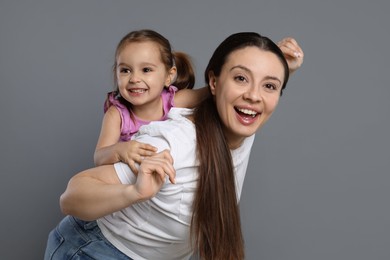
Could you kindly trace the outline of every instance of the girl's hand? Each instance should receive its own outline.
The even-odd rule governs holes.
[[[278,42],[279,49],[280,48],[281,49],[287,61],[289,68],[290,74],[294,73],[302,64],[303,63],[304,53],[295,39],[290,37],[287,37]]]
[[[131,140],[129,141],[120,143],[120,148],[116,150],[118,151],[119,160],[129,165],[130,168],[134,174],[138,174],[138,170],[134,163],[136,163],[140,164],[143,158],[155,155],[157,151],[157,148],[151,145],[145,143],[141,143],[137,141]]]
[[[173,167],[173,158],[168,150],[165,150],[152,156],[146,157],[142,160],[137,177],[137,180],[135,184],[135,188],[141,201],[149,199],[155,196],[164,184],[166,180],[166,176],[168,176],[171,183],[175,184],[175,179],[176,173]]]

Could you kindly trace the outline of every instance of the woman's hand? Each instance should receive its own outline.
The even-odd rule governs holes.
[[[289,71],[291,75],[293,73],[302,65],[304,57],[304,54],[301,48],[295,39],[290,37],[287,37],[278,42],[279,49],[280,48],[281,49],[287,61],[289,67]]]
[[[173,164],[173,158],[168,150],[165,150],[149,157],[145,157],[141,162],[137,177],[137,180],[135,184],[135,188],[141,201],[149,199],[155,196],[164,184],[166,181],[166,176],[168,176],[171,183],[175,184],[175,177],[176,173]]]

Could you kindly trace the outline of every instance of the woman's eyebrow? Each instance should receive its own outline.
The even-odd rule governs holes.
[[[246,67],[242,65],[235,65],[237,66],[233,66],[230,70],[231,71],[235,69],[241,69],[251,73],[251,70]]]
[[[248,68],[242,65],[235,65],[237,66],[233,66],[230,70],[231,71],[235,69],[241,69],[249,73],[252,73],[252,71]],[[273,80],[277,81],[281,84],[282,84],[282,80],[275,76],[267,76],[263,79],[268,80]]]
[[[272,76],[266,76],[265,79],[268,80],[273,80],[278,81],[281,85],[282,83],[282,82],[278,77]]]

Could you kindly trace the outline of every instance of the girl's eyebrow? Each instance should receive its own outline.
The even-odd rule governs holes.
[[[129,67],[129,65],[127,63],[123,62],[119,63],[116,65],[119,67],[120,66],[124,66]]]
[[[242,65],[235,65],[237,66],[233,66],[230,70],[231,71],[235,69],[241,69],[249,73],[252,73],[252,71],[246,67]],[[277,78],[279,77],[271,76],[266,76],[265,79],[268,80],[273,80],[278,81],[281,85],[282,83],[281,79]]]
[[[148,62],[145,62],[140,64],[143,66],[158,67],[156,64]]]
[[[158,66],[152,63],[146,62],[144,63],[142,63],[141,66],[143,67],[147,66],[152,67],[156,67]],[[120,64],[119,62],[117,66],[124,66],[131,67],[125,62],[121,62]]]

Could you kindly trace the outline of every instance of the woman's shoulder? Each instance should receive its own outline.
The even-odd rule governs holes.
[[[168,118],[173,119],[180,120],[184,120],[188,119],[187,117],[193,114],[194,110],[195,109],[186,108],[176,107],[172,107],[168,115]]]
[[[145,135],[152,138],[155,137],[164,139],[169,142],[174,143],[180,140],[182,142],[184,141],[193,142],[196,137],[195,134],[195,127],[192,121],[188,119],[188,116],[192,115],[193,110],[184,108],[172,108],[168,115],[168,119],[163,121],[153,121],[148,124],[141,127],[135,137],[137,139]]]

